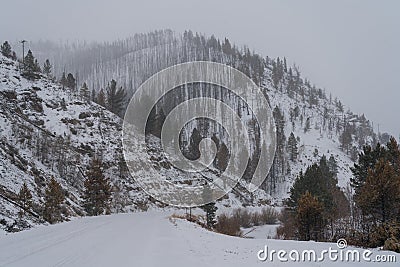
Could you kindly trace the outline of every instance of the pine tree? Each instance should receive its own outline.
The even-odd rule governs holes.
[[[146,134],[152,134],[157,137],[161,138],[161,134],[162,126],[166,118],[165,114],[162,108],[159,108],[157,112],[156,110],[158,109],[154,108],[153,108],[150,113],[148,117],[145,132],[146,130]]]
[[[216,221],[216,215],[217,207],[215,206],[215,202],[210,202],[212,199],[212,192],[209,186],[210,185],[205,185],[203,189],[203,198],[204,202],[209,202],[201,207],[206,213],[206,220],[207,228],[212,229],[215,227]]]
[[[280,108],[276,106],[273,111],[273,116],[275,120],[276,128],[276,154],[274,163],[274,167],[277,171],[279,173],[284,173],[285,171],[285,148],[286,138],[284,130],[285,128],[285,118],[283,113]]]
[[[203,206],[202,205],[202,209],[206,212],[206,222],[207,226],[209,229],[213,229],[215,227],[216,221],[216,215],[217,207],[216,207],[214,202],[210,203],[209,203]]]
[[[24,59],[23,76],[24,76],[28,79],[33,80],[37,78],[38,78],[38,75],[36,73],[38,70],[37,66],[37,62],[34,57],[30,49],[27,53],[27,54]]]
[[[90,92],[87,86],[87,85],[85,81],[80,89],[80,96],[81,96],[83,100],[88,101],[90,100]]]
[[[288,139],[288,147],[289,157],[292,162],[296,161],[298,154],[297,141],[293,133],[292,131]]]
[[[328,162],[328,166],[330,171],[335,177],[338,173],[338,167],[335,157],[331,154],[329,159]]]
[[[87,213],[91,216],[95,216],[103,214],[105,211],[108,212],[111,198],[111,187],[108,179],[104,176],[102,166],[102,162],[98,159],[94,159],[91,163],[89,171],[87,173],[87,178],[84,183],[85,189],[83,197],[84,201],[84,206]]]
[[[65,196],[61,186],[56,180],[52,177],[48,185],[47,186],[45,193],[45,204],[44,209],[43,216],[45,220],[52,224],[57,222],[62,221],[61,210],[61,206],[65,200]]]
[[[351,145],[352,141],[352,133],[350,127],[346,127],[345,129],[339,138],[339,139],[341,143],[341,147],[344,152],[345,150],[347,154],[349,153],[349,149]]]
[[[367,177],[364,184],[355,198],[357,204],[361,209],[365,215],[371,215],[377,222],[384,223],[392,219],[396,219],[400,212],[400,174],[395,172],[394,167],[385,159],[381,158],[377,163],[373,169],[369,169]]]
[[[23,184],[18,194],[18,201],[24,211],[21,212],[29,210],[32,208],[32,195],[26,183],[23,183]]]
[[[307,118],[305,124],[304,129],[304,133],[306,133],[311,129],[311,125],[310,118]]]
[[[8,41],[5,41],[1,46],[0,48],[2,55],[8,58],[12,58],[13,54],[10,44],[9,45]]]
[[[92,88],[92,91],[90,97],[92,102],[96,102],[97,100],[96,92],[94,88]]]
[[[199,145],[202,138],[202,137],[199,130],[196,128],[195,127],[192,131],[189,142],[187,158],[191,160],[195,160],[199,159],[200,155]]]
[[[290,197],[287,204],[291,207],[297,207],[299,198],[308,191],[320,201],[324,206],[327,211],[331,211],[333,207],[333,193],[336,189],[337,181],[329,170],[326,160],[325,156],[320,158],[320,162],[312,165],[307,168],[305,173],[300,172],[299,176],[298,176],[290,190]]]
[[[102,88],[99,92],[98,96],[97,94],[97,99],[96,103],[104,107],[106,107],[106,97],[103,89]]]
[[[15,51],[13,51],[11,57],[12,60],[16,61],[17,60],[17,56]]]
[[[230,155],[228,147],[222,142],[219,147],[217,152],[215,160],[216,160],[216,166],[219,171],[222,172],[227,168],[229,161]]]
[[[368,175],[369,170],[374,168],[379,159],[385,157],[386,151],[385,147],[381,146],[379,143],[373,148],[370,146],[364,146],[363,151],[359,154],[358,161],[354,166],[350,168],[354,176],[350,178],[351,185],[355,190],[355,194],[357,195],[359,190],[364,184]]]
[[[109,110],[115,114],[121,116],[121,112],[123,111],[125,102],[126,94],[125,90],[121,87],[117,89],[117,84],[115,80],[112,80],[106,91],[107,93],[107,106],[108,110]]]
[[[52,70],[51,71],[52,67],[50,63],[49,59],[45,59],[47,60],[44,63],[43,68],[43,72],[46,76],[50,78]],[[65,78],[65,73],[64,76]]]
[[[35,59],[35,72],[41,72],[42,71],[39,63],[37,59]]]
[[[296,222],[298,230],[299,239],[307,241],[312,240],[318,241],[320,238],[324,224],[323,214],[324,210],[323,204],[319,202],[318,198],[313,196],[310,192],[306,191],[299,199],[299,203],[296,212]]]
[[[76,86],[76,81],[74,77],[71,73],[68,73],[66,80],[66,86],[69,88],[73,90],[75,90]]]
[[[63,71],[62,76],[60,80],[60,84],[63,86],[63,90],[66,86],[67,88],[68,83],[67,85],[67,80],[65,75],[65,71],[64,73]]]

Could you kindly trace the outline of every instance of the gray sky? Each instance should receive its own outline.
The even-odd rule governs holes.
[[[253,0],[240,1],[228,0],[158,0],[111,0],[68,0],[13,0],[2,4],[2,10],[0,18],[0,39],[15,41],[23,38],[29,40],[75,40],[79,39],[92,40],[110,40],[127,37],[133,34],[159,29],[169,28],[178,32],[190,29],[222,38],[226,36],[236,43],[244,44],[266,56],[275,57],[286,56],[289,62],[295,62],[299,65],[303,75],[319,86],[339,97],[347,107],[358,113],[365,113],[367,117],[375,122],[375,129],[380,124],[381,131],[387,131],[398,138],[400,131],[399,115],[400,111],[400,51],[400,0],[389,1],[345,0],[337,1],[303,0],[259,1]]]

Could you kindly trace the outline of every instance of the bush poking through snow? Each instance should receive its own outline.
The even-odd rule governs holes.
[[[219,216],[218,217],[218,221],[215,226],[215,230],[219,233],[232,236],[241,236],[240,225],[238,218],[239,217],[234,216],[230,216],[224,213]]]

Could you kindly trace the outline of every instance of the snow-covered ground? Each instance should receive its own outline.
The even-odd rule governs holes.
[[[258,252],[268,246],[269,250],[283,250],[289,251],[295,249],[300,251],[314,249],[318,254],[325,249],[338,249],[335,243],[326,243],[287,241],[265,239],[260,231],[270,231],[271,227],[261,227],[253,239],[227,236],[208,231],[194,224],[178,219],[170,218],[171,212],[148,212],[144,213],[122,214],[97,217],[76,219],[70,222],[49,226],[39,226],[32,230],[6,235],[3,232],[0,236],[0,266],[97,266],[190,266],[194,267],[199,266],[327,266],[398,266],[398,263],[355,262],[329,261],[328,255],[323,262],[280,262],[276,257],[272,260],[260,261],[257,256]],[[400,261],[400,255],[388,252],[373,250],[371,259],[378,255],[385,255],[394,254]],[[363,249],[356,249],[362,253]]]

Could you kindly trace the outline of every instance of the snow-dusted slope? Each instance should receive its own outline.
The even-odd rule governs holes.
[[[68,48],[55,45],[49,53],[45,54],[48,48],[39,44],[34,45],[34,49],[42,60],[49,58],[54,62],[55,70],[60,76],[66,65],[68,72],[79,73],[81,79],[96,90],[104,88],[111,79],[115,79],[117,83],[126,88],[130,96],[142,82],[157,72],[167,67],[184,62],[200,60],[214,61],[230,65],[242,71],[254,80],[258,79],[263,88],[268,93],[272,108],[279,107],[284,116],[285,124],[284,130],[286,141],[292,131],[300,140],[299,145],[299,158],[294,162],[287,161],[287,151],[283,170],[276,174],[273,181],[268,181],[264,189],[271,197],[273,202],[280,203],[287,196],[289,189],[300,170],[304,170],[323,155],[328,158],[333,154],[338,164],[338,185],[343,188],[347,187],[351,176],[350,167],[358,152],[364,144],[373,144],[377,141],[377,137],[373,130],[370,122],[362,115],[360,116],[344,109],[340,101],[331,96],[328,92],[314,85],[300,74],[299,69],[295,66],[287,66],[285,59],[272,59],[256,53],[245,47],[239,48],[225,39],[221,39],[187,31],[182,34],[168,30],[139,34],[131,38],[113,43],[96,44],[92,46],[83,44]],[[352,142],[346,150],[341,148],[340,137],[347,127],[353,128]],[[298,107],[298,116],[292,122],[290,118],[294,108]],[[311,128],[305,133],[304,129],[307,120]]]
[[[333,155],[338,165],[338,185],[343,188],[347,188],[351,176],[350,167],[363,144],[372,144],[377,141],[369,121],[342,108],[340,102],[327,96],[325,91],[317,88],[301,76],[296,67],[288,67],[284,60],[265,58],[246,49],[229,48],[228,54],[215,46],[216,39],[205,39],[199,44],[187,35],[179,36],[167,31],[156,34],[139,35],[125,44],[117,42],[117,47],[104,45],[97,48],[84,47],[80,50],[71,49],[66,57],[62,49],[53,52],[60,55],[54,63],[59,72],[66,58],[70,59],[66,65],[72,73],[79,73],[79,80],[87,82],[91,90],[103,88],[110,79],[114,79],[131,94],[144,79],[166,67],[190,60],[209,60],[229,64],[243,71],[258,82],[266,93],[273,109],[278,108],[284,118],[284,138],[282,142],[282,159],[260,189],[252,194],[240,186],[216,205],[235,208],[244,204],[256,206],[267,203],[281,205],[300,170],[304,170],[324,155],[328,158]],[[20,75],[17,63],[1,56],[0,63],[0,221],[0,227],[12,230],[17,221],[19,208],[15,204],[16,194],[25,181],[34,195],[34,211],[38,213],[43,205],[44,188],[52,175],[61,183],[66,193],[65,217],[84,215],[81,203],[82,186],[90,159],[95,156],[103,159],[106,174],[111,180],[113,187],[113,201],[110,212],[125,212],[162,207],[140,189],[124,167],[121,146],[121,119],[97,104],[82,100],[78,94],[44,77],[30,82]],[[174,181],[184,181],[189,177],[203,182],[203,176],[192,177],[170,166],[160,151],[157,138],[151,136],[149,144],[151,156],[161,172]],[[298,140],[299,155],[295,161],[289,160],[287,143],[291,131]],[[352,128],[352,141],[346,150],[341,147],[340,137],[346,128]],[[33,217],[26,219],[28,225],[41,221]],[[43,51],[38,53],[39,58],[48,56]],[[145,155],[137,153],[138,159]],[[186,142],[190,136],[187,130]]]
[[[298,159],[294,162],[289,161],[291,170],[277,186],[277,191],[275,195],[277,199],[283,199],[287,197],[291,186],[301,170],[304,172],[307,167],[320,160],[321,156],[324,155],[328,158],[333,155],[337,162],[338,168],[338,185],[343,189],[349,187],[350,178],[352,175],[350,168],[354,163],[350,156],[343,151],[340,147],[339,135],[333,131],[327,129],[323,129],[322,122],[323,111],[325,107],[334,112],[336,108],[332,102],[324,101],[320,105],[311,107],[307,104],[297,100],[296,98],[291,98],[286,94],[272,88],[272,85],[267,83],[265,88],[271,88],[268,91],[272,107],[279,107],[284,113],[287,120],[285,124],[285,133],[287,137],[292,132],[301,140],[298,144]],[[295,120],[293,124],[288,119],[290,111],[294,109],[296,106],[300,109],[305,121],[309,118],[310,124],[310,128],[306,133],[304,130],[304,124],[299,119]]]
[[[0,236],[0,266],[14,267],[21,266],[83,266],[87,267],[94,266],[98,267],[105,266],[141,266],[145,267],[156,266],[174,267],[183,266],[201,267],[206,266],[230,267],[239,266],[376,266],[376,262],[354,262],[330,261],[327,256],[323,262],[281,262],[275,257],[273,261],[259,261],[256,253],[268,246],[269,250],[284,250],[289,251],[295,249],[300,251],[314,249],[319,256],[322,250],[331,248],[337,250],[337,245],[333,243],[302,242],[259,239],[247,239],[227,236],[208,231],[194,224],[178,219],[169,218],[170,214],[163,212],[148,212],[145,213],[124,214],[77,219],[71,222],[46,227],[42,226],[28,231]],[[378,255],[395,255],[399,261],[400,254],[372,250],[371,260]],[[397,266],[399,263],[380,263],[379,266]]]
[[[141,189],[129,174],[126,168],[121,167],[122,161],[121,137],[122,125],[121,119],[101,106],[94,103],[85,101],[76,93],[44,77],[34,81],[27,80],[21,74],[16,62],[1,56],[0,61],[0,215],[0,227],[9,231],[17,231],[39,223],[43,223],[39,216],[43,207],[45,187],[50,178],[54,177],[63,187],[67,199],[63,210],[65,219],[76,216],[84,215],[81,196],[83,191],[83,182],[86,177],[86,172],[92,158],[97,157],[102,159],[106,176],[111,180],[113,194],[110,213],[135,211],[163,207],[162,203],[156,202]],[[17,203],[17,194],[25,181],[33,196],[33,214],[26,213],[21,220],[18,215],[20,208]],[[185,179],[185,174],[175,169],[164,169],[166,176],[176,179]],[[235,195],[230,194],[230,198],[222,200],[221,205],[232,206],[241,206],[241,201],[237,199]],[[159,157],[159,151],[152,151],[153,155],[156,160],[155,164],[162,166],[165,159]],[[135,157],[145,157],[138,152]],[[266,197],[260,192],[260,196]]]
[[[53,176],[60,182],[67,195],[65,217],[82,214],[81,201],[80,197],[87,168],[91,158],[96,157],[102,158],[105,168],[106,175],[110,178],[113,185],[113,197],[112,212],[118,212],[145,208],[151,202],[126,173],[121,174],[118,164],[122,157],[120,134],[121,134],[121,119],[104,108],[96,104],[83,101],[80,97],[48,79],[43,77],[35,81],[30,81],[21,76],[17,63],[1,56],[0,61],[0,194],[0,216],[3,227],[13,227],[19,208],[16,204],[16,195],[25,181],[33,195],[34,205],[33,209],[38,213],[43,202],[44,190],[48,180]],[[27,218],[28,223],[39,222],[37,218]]]

